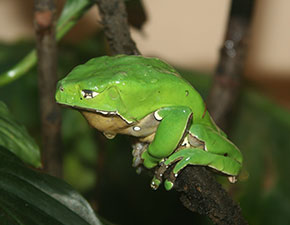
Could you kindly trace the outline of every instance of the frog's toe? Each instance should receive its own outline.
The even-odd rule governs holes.
[[[182,159],[184,157],[180,154],[178,153],[180,152],[175,152],[177,153],[172,154],[169,158],[165,160],[164,164],[167,168],[174,163]]]
[[[165,180],[164,185],[165,189],[168,191],[172,189],[174,185],[174,182],[169,180]]]
[[[186,158],[184,158],[179,161],[174,167],[172,173],[173,171],[174,177],[177,177],[179,172],[188,165],[190,164],[189,161],[190,158],[188,157]]]
[[[172,189],[174,185],[176,179],[178,175],[177,173],[174,173],[174,171],[171,171],[169,175],[165,181],[164,184],[166,190],[168,191]]]
[[[160,185],[160,183],[163,181],[154,176],[151,182],[151,185],[150,185],[153,190],[157,190]]]
[[[159,167],[155,170],[155,174],[151,182],[151,185],[152,189],[156,190],[159,186],[163,179],[164,172],[166,171],[167,167],[162,161],[159,165]]]

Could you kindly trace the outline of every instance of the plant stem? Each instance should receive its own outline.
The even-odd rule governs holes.
[[[41,123],[42,139],[42,155],[44,170],[50,174],[58,177],[62,177],[62,166],[61,143],[61,116],[60,109],[57,105],[54,99],[56,83],[58,78],[57,75],[57,46],[55,36],[55,4],[54,0],[35,0],[35,10],[34,17],[36,36],[38,63],[38,85],[40,100]]]
[[[253,0],[236,0],[232,2],[231,11],[225,38],[224,43],[221,49],[219,62],[214,77],[214,81],[209,94],[208,101],[208,109],[216,123],[222,128],[226,130],[229,120],[229,116],[233,109],[239,94],[242,78],[248,44],[247,40],[249,31],[254,2]]]
[[[95,2],[91,0],[82,0],[78,1],[72,0],[67,0],[61,15],[58,21],[56,29],[56,39],[57,41],[61,40],[64,35],[75,25],[82,16]],[[21,61],[9,70],[4,72],[5,73],[0,74],[0,87],[5,85],[23,76],[36,64],[37,60],[36,53],[35,49],[29,52]]]

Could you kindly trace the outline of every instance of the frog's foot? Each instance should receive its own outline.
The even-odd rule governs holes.
[[[174,163],[177,162],[172,171],[169,177],[165,182],[165,187],[168,191],[174,186],[174,182],[180,171],[184,168],[189,165],[194,165],[207,166],[217,170],[230,177],[230,180],[234,181],[235,178],[239,172],[238,162],[234,160],[223,155],[221,155],[210,153],[202,149],[198,148],[185,148],[173,153],[166,161],[165,159],[164,165],[168,167]]]
[[[133,159],[132,166],[136,168],[141,167],[139,166],[143,165],[143,158],[142,160],[141,156],[146,149],[147,149],[148,145],[147,143],[139,142],[138,142],[133,145],[132,146],[133,150],[132,151]],[[138,168],[137,171],[138,173]]]
[[[167,170],[169,166],[164,164],[165,160],[163,160],[159,165],[159,167],[155,170],[155,174],[151,182],[151,188],[155,190],[157,190],[159,186],[162,182],[163,180],[164,174]],[[172,188],[177,176],[177,174],[174,174],[172,171],[168,176],[164,183],[165,188],[166,190],[170,190]]]
[[[151,188],[155,190],[157,190],[159,186],[162,182],[164,173],[167,169],[168,168],[164,163],[164,161],[162,161],[159,165],[159,167],[155,170],[155,174],[151,182]]]

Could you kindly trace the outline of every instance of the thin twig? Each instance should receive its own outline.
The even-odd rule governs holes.
[[[216,224],[225,225],[246,225],[247,223],[242,216],[239,206],[235,204],[228,194],[214,178],[212,174],[208,170],[203,167],[190,166],[186,168],[181,172],[176,181],[174,186],[175,190],[182,193],[181,200],[184,206],[191,210],[207,216]],[[125,44],[128,43],[134,43],[131,38],[127,23],[126,13],[122,0],[98,0],[97,2],[100,9],[106,37],[108,39],[110,48],[114,54],[140,54],[135,44]],[[116,12],[120,18],[116,21],[116,16]]]
[[[57,79],[57,61],[56,57],[57,53],[57,49],[55,37],[55,2],[52,0],[35,0],[35,9],[34,20],[35,24],[37,48],[38,62],[38,84],[40,99],[41,120],[42,140],[42,153],[44,168],[46,172],[61,178],[62,172],[61,142],[60,124],[61,126],[61,118],[59,106],[56,105],[54,98],[55,90]]]

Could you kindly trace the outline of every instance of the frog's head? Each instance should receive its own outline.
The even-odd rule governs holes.
[[[177,73],[172,67],[156,58],[148,58],[137,56],[118,55],[113,57],[105,56],[91,59],[85,64],[75,67],[65,78],[58,82],[56,97],[56,101],[61,104],[84,110],[98,112],[105,114],[119,114],[128,119],[130,116],[134,119],[136,115],[128,115],[134,109],[143,112],[142,107],[135,107],[142,105],[137,102],[142,102],[143,106],[145,100],[151,102],[150,95],[156,91],[154,88],[159,88],[158,80],[167,81],[165,80],[176,78]]]
[[[111,72],[106,69],[107,67],[106,57],[99,57],[101,58],[96,58],[89,61],[85,64],[77,66],[63,79],[59,81],[57,85],[56,96],[55,96],[57,103],[68,106],[83,110],[98,112],[105,113],[103,114],[117,112],[122,106],[122,102],[119,90],[117,86],[118,81],[112,80],[112,76]]]

